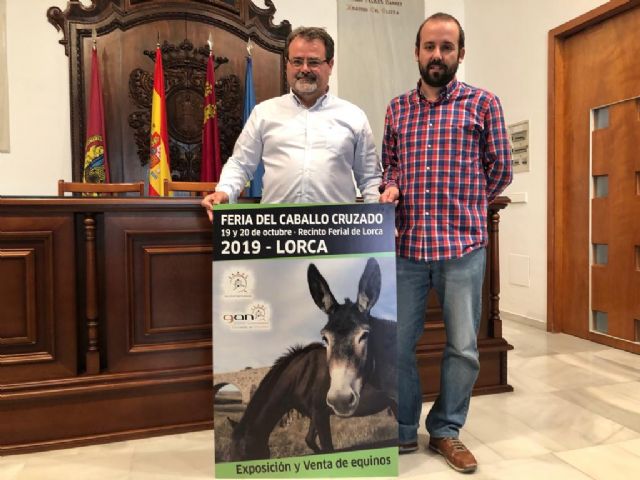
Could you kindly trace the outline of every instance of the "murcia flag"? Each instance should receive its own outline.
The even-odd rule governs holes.
[[[166,113],[164,80],[161,51],[158,44],[156,51],[153,94],[151,115],[149,177],[149,187],[148,192],[150,196],[164,196],[164,179],[171,179],[170,171],[169,148],[167,123],[166,118]]]
[[[220,151],[220,147],[218,125],[218,119],[215,92],[214,57],[213,53],[210,53],[207,64],[206,76],[204,94],[203,136],[202,139],[202,156],[200,180],[204,182],[215,182],[219,181],[222,165]]]
[[[94,44],[92,52],[91,79],[89,105],[88,106],[85,151],[85,156],[83,170],[83,182],[88,183],[108,183],[110,180],[107,158],[105,130],[104,125],[104,117],[101,84],[96,46]]]

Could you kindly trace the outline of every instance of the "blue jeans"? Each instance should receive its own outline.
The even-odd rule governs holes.
[[[417,340],[423,335],[427,295],[431,287],[435,289],[441,304],[447,339],[441,365],[440,392],[426,419],[426,429],[432,437],[457,437],[467,417],[472,389],[477,378],[479,367],[477,336],[480,321],[482,302],[482,288],[485,270],[486,248],[481,248],[459,258],[436,261],[415,261],[397,257],[398,347],[399,442],[406,443],[417,440],[417,433],[422,404],[421,389],[415,353]]]

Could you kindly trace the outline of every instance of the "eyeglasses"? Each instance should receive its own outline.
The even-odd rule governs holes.
[[[320,67],[324,63],[329,61],[325,59],[313,58],[308,58],[306,59],[297,57],[292,59],[286,59],[293,67],[297,68],[301,68],[305,63],[310,69],[314,69]]]

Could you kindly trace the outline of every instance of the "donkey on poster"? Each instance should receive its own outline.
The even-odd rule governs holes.
[[[327,365],[327,356],[325,346],[316,342],[305,346],[295,346],[277,360],[260,383],[239,422],[227,418],[232,427],[230,461],[244,461],[270,458],[269,437],[283,415],[295,409],[310,420],[305,442],[314,453],[334,451],[329,419],[333,412],[325,402],[330,382]],[[359,406],[352,416],[365,416],[377,413],[393,406],[385,395],[365,385]],[[317,444],[316,436],[320,440],[321,449]]]
[[[353,302],[347,298],[343,304],[337,302],[326,281],[313,263],[308,266],[308,281],[310,292],[316,304],[328,317],[328,321],[321,331],[322,339],[326,346],[330,383],[326,401],[336,415],[347,417],[353,415],[359,405],[363,385],[367,384],[385,394],[390,400],[395,411],[397,407],[396,336],[396,326],[395,322],[374,317],[369,313],[379,298],[381,287],[381,270],[375,258],[369,258],[359,282],[357,300]]]

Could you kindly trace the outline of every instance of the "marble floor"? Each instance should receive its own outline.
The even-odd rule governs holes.
[[[562,334],[549,334],[538,328],[504,321],[504,336],[515,348],[509,355],[509,382],[516,390],[512,393],[474,397],[468,421],[460,437],[476,455],[480,465],[474,479],[543,480],[563,479],[627,480],[640,477],[640,356],[616,350]],[[213,432],[192,433],[40,453],[0,457],[0,480],[165,480],[176,479],[201,480],[213,478]],[[423,431],[420,440],[422,447],[418,452],[400,457],[400,477],[406,479],[460,479],[461,475],[450,469],[442,459],[424,448],[428,438]],[[425,403],[423,411],[427,411],[430,405]]]

